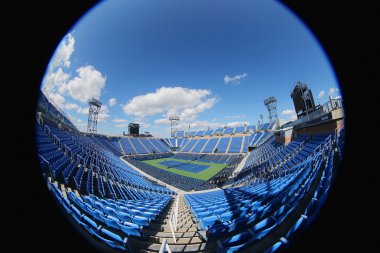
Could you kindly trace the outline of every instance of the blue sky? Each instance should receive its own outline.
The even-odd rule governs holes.
[[[268,122],[268,113],[263,103],[264,98],[276,96],[278,115],[282,123],[295,119],[294,106],[290,97],[291,89],[297,81],[305,82],[312,91],[316,102],[322,104],[328,100],[329,93],[332,97],[341,96],[335,75],[327,57],[314,36],[296,16],[279,2],[271,1],[216,1],[212,0],[174,1],[133,0],[121,1],[114,0],[100,3],[80,19],[58,45],[46,72],[41,88],[51,101],[64,111],[81,131],[86,131],[88,112],[87,102],[92,96],[100,99],[104,105],[99,113],[98,133],[117,135],[127,132],[127,125],[132,122],[141,124],[140,132],[148,131],[157,137],[168,137],[170,127],[167,119],[169,115],[176,114],[180,116],[179,130],[192,130],[214,128],[226,125],[234,126],[246,124],[257,124],[261,113]]]

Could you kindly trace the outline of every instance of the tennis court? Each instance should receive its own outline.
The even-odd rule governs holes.
[[[144,163],[149,164],[157,168],[181,175],[202,180],[207,180],[225,168],[226,164],[209,163],[205,162],[185,160],[168,157],[169,158],[163,158],[148,160],[143,161]]]
[[[169,168],[173,168],[190,172],[194,173],[198,173],[201,172],[210,167],[209,165],[204,165],[196,164],[185,162],[176,161],[172,161],[168,160],[170,161],[163,161],[158,163]]]

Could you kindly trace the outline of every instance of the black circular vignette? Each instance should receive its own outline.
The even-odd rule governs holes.
[[[86,236],[82,236],[78,230],[74,228],[57,204],[53,196],[48,190],[40,171],[35,146],[35,108],[39,92],[39,87],[49,62],[57,46],[63,37],[85,12],[95,5],[97,1],[33,1],[22,3],[17,2],[7,3],[3,16],[2,29],[6,44],[4,58],[2,57],[6,82],[6,92],[4,93],[7,103],[8,116],[6,122],[6,137],[9,141],[9,156],[3,158],[11,161],[6,163],[8,168],[6,181],[7,185],[5,194],[9,194],[10,202],[7,212],[9,219],[5,219],[12,232],[6,233],[9,238],[1,246],[7,249],[10,245],[15,251],[19,249],[31,252],[94,252],[94,248],[87,241]]]
[[[369,153],[372,148],[369,144],[372,132],[367,130],[371,125],[373,115],[370,107],[375,108],[374,101],[370,102],[371,96],[375,95],[372,70],[375,64],[371,48],[373,40],[374,15],[371,15],[371,6],[351,3],[334,3],[290,1],[282,1],[303,20],[316,36],[330,59],[342,91],[345,114],[345,144],[342,164],[333,183],[327,200],[318,218],[293,246],[288,251],[293,252],[356,252],[373,251],[375,242],[375,226],[371,221],[377,219],[372,214],[375,203],[372,197],[375,192],[375,185],[371,181],[374,166],[376,166]]]
[[[6,115],[3,124],[7,148],[10,154],[3,156],[5,174],[2,178],[7,185],[3,194],[11,200],[7,205],[5,219],[11,230],[8,234],[10,241],[6,240],[15,250],[20,247],[32,252],[73,252],[71,251],[91,252],[95,251],[67,220],[48,191],[38,168],[38,161],[35,155],[34,126],[35,105],[39,86],[54,50],[63,37],[82,15],[98,2],[97,1],[66,1],[62,2],[40,1],[31,3],[7,5],[1,24],[5,43],[4,51],[5,55],[2,59],[2,70],[6,91],[4,91]],[[370,42],[376,42],[371,28],[375,23],[374,16],[370,12],[374,7],[364,5],[331,3],[291,1],[282,1],[286,6],[299,16],[314,33],[329,57],[341,86],[345,108],[346,143],[343,162],[325,205],[316,221],[286,252],[357,252],[370,251],[375,244],[373,221],[377,218],[371,212],[374,208],[374,185],[370,180],[371,174],[376,167],[363,151],[369,151],[365,136],[371,135],[365,130],[372,127],[370,111],[365,108],[373,106],[376,100],[366,101],[375,85],[371,79],[375,72],[371,72],[373,64]]]

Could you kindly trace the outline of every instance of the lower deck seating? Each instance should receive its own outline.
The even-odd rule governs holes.
[[[254,251],[269,253],[285,247],[296,238],[298,233],[304,230],[315,220],[327,198],[334,173],[334,154],[333,140],[338,140],[324,135],[309,136],[305,135],[298,138],[287,146],[282,146],[269,141],[257,149],[256,157],[252,158],[250,166],[259,168],[256,172],[265,172],[259,177],[257,173],[250,176],[250,180],[240,181],[238,187],[193,194],[185,194],[185,201],[189,208],[194,219],[203,231],[205,243],[215,244],[218,252]],[[146,237],[145,230],[157,222],[158,218],[169,205],[175,192],[146,178],[117,157],[103,142],[86,136],[68,132],[52,126],[37,126],[37,148],[45,176],[50,179],[47,184],[64,211],[81,227],[96,238],[113,248],[127,252],[131,251],[131,241],[138,240],[145,243]],[[140,169],[167,183],[186,190],[200,190],[214,188],[221,182],[229,177],[241,160],[242,156],[226,154],[203,154],[177,153],[174,157],[187,160],[227,163],[227,167],[207,182],[192,179],[161,170],[140,161],[146,159],[154,159],[173,156],[173,152],[155,154],[130,156],[126,159]],[[267,243],[259,246],[264,238]]]
[[[37,125],[37,143],[38,151],[45,178],[49,178],[49,187],[60,204],[67,214],[73,218],[76,223],[96,238],[102,241],[111,247],[125,251],[129,251],[128,238],[143,238],[142,228],[151,226],[150,225],[171,201],[174,192],[163,186],[152,182],[126,164],[97,139],[69,132],[50,125]],[[70,142],[70,149],[63,143],[69,143]],[[69,152],[73,150],[80,150],[77,152]]]
[[[246,186],[196,194],[186,194],[185,198],[193,216],[206,233],[207,240],[217,242],[219,252],[231,252],[248,250],[258,245],[263,238],[269,238],[274,231],[280,227],[287,228],[288,232],[283,234],[281,240],[273,243],[265,252],[272,252],[288,243],[293,238],[295,233],[310,224],[318,213],[326,199],[331,179],[334,153],[331,141],[324,143],[323,148],[319,152],[300,163],[290,168],[287,173],[275,178],[268,178]],[[297,219],[295,223],[289,223],[289,220]]]
[[[162,211],[168,204],[171,200],[171,196],[165,195],[157,196],[154,200],[128,201],[123,200],[103,199],[93,195],[82,195],[76,192],[59,189],[56,182],[54,183],[49,182],[49,187],[56,198],[68,215],[79,225],[89,233],[113,248],[131,252],[128,243],[128,238],[143,238],[142,231],[143,227],[147,227]]]

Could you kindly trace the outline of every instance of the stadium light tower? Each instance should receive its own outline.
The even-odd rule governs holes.
[[[269,119],[270,123],[276,123],[278,127],[278,118],[276,105],[277,101],[277,99],[273,96],[270,97],[264,100],[264,105],[267,107],[269,115]]]
[[[176,128],[178,124],[178,122],[180,119],[181,118],[177,115],[171,115],[170,114],[169,119],[171,126],[171,137],[175,137],[175,131],[177,130]]]
[[[93,98],[88,101],[89,106],[89,110],[88,123],[87,132],[90,133],[97,133],[97,124],[98,114],[102,105],[101,101],[98,100],[94,98]]]

